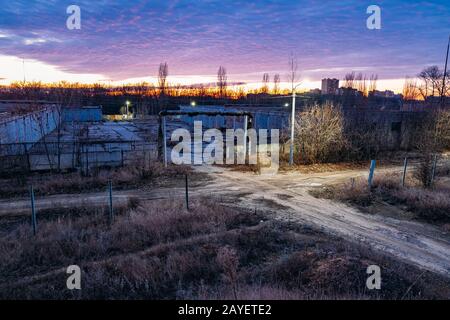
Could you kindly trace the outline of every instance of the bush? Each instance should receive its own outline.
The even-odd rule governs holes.
[[[414,173],[415,178],[421,182],[423,187],[427,187],[425,188],[431,187],[432,181],[433,168],[433,164],[434,160],[432,154],[428,153],[421,159],[417,167],[417,169]]]
[[[341,110],[330,103],[322,105],[314,105],[309,107],[296,118],[296,136],[295,140],[297,143],[296,148],[304,163],[332,162],[340,160],[342,151],[346,147],[348,143],[344,133],[344,119]]]

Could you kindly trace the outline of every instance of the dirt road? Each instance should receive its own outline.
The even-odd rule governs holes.
[[[422,268],[442,274],[450,277],[450,239],[449,235],[434,227],[429,225],[362,213],[344,204],[324,199],[316,199],[307,192],[309,188],[349,179],[351,177],[364,175],[364,173],[351,171],[328,174],[321,174],[301,175],[294,173],[279,174],[272,176],[246,174],[210,167],[200,167],[196,170],[210,173],[215,179],[211,183],[217,191],[233,187],[242,193],[239,199],[239,205],[246,207],[253,207],[257,208],[270,207],[275,211],[274,217],[278,219],[294,221],[312,225],[330,233],[364,244],[392,255]]]
[[[244,207],[271,212],[275,219],[297,222],[319,228],[324,231],[369,246],[427,270],[439,273],[450,278],[450,236],[437,228],[419,223],[373,215],[364,214],[355,209],[343,204],[324,199],[316,199],[307,192],[311,188],[346,180],[352,177],[368,174],[364,171],[348,171],[314,174],[282,173],[270,176],[232,171],[217,167],[202,166],[194,169],[208,175],[210,179],[191,188],[191,196],[213,196],[221,201]],[[54,195],[37,201],[38,209],[58,205],[69,206],[82,203],[102,205],[108,203],[105,193],[97,193],[82,195]],[[125,202],[131,195],[146,200],[179,197],[184,197],[184,187],[159,189],[149,191],[141,190],[114,191],[114,201]],[[0,216],[19,214],[29,211],[29,199],[24,199],[0,200]]]

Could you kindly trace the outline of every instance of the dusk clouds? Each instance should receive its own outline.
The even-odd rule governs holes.
[[[305,77],[315,81],[325,76],[341,77],[345,72],[353,70],[379,74],[380,78],[402,78],[407,75],[414,75],[425,65],[443,63],[446,43],[450,30],[450,1],[304,1],[221,1],[209,0],[143,1],[73,1],[39,0],[35,1],[0,1],[0,55],[32,59],[55,66],[65,72],[102,75],[106,78],[116,80],[154,76],[159,62],[168,61],[171,74],[182,76],[213,76],[219,65],[225,65],[233,80],[252,81],[259,79],[264,72],[285,74],[288,55],[292,52],[298,57],[299,67]],[[370,30],[366,29],[367,7],[373,3],[382,8],[382,30]],[[67,30],[66,25],[66,7],[76,3],[81,9],[81,30]]]

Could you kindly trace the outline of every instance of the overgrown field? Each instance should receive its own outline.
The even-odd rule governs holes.
[[[118,209],[114,221],[110,222],[104,209],[96,209],[88,206],[71,210],[44,212],[39,213],[38,233],[33,237],[28,220],[0,221],[0,299],[227,299],[369,299],[380,299],[450,298],[450,281],[341,240],[327,236],[316,230],[298,225],[277,222],[263,212],[247,211],[223,206],[212,200],[194,199],[188,212],[180,200],[160,200],[141,203],[135,200]],[[367,267],[373,264],[380,265],[382,272],[382,289],[370,291],[366,287]],[[81,290],[67,290],[66,285],[67,276],[66,268],[74,263],[82,268]]]
[[[371,189],[368,186],[367,179],[359,178],[344,184],[331,186],[310,191],[314,196],[337,200],[346,202],[364,209],[379,203],[385,203],[398,208],[410,214],[410,218],[435,224],[442,225],[450,230],[450,180],[442,177],[438,177],[432,187],[424,187],[419,179],[414,176],[420,175],[420,171],[407,177],[407,185],[401,186],[401,176],[398,174],[383,174],[376,176]]]
[[[0,179],[0,198],[8,198],[24,196],[28,195],[30,186],[33,185],[36,195],[46,195],[66,193],[83,193],[88,192],[103,191],[111,179],[115,189],[137,188],[150,183],[154,184],[156,183],[163,184],[167,181],[191,172],[190,168],[186,166],[170,166],[166,169],[160,162],[154,162],[145,166],[137,164],[121,168],[98,169],[89,176],[84,176],[78,172],[68,173],[42,173],[18,175],[14,177]]]

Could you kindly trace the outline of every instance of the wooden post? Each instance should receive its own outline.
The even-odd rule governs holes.
[[[109,192],[109,217],[111,224],[113,221],[113,206],[112,189],[112,182],[113,181],[109,180],[108,188]]]
[[[433,164],[432,168],[431,177],[430,186],[432,186],[434,182],[435,175],[437,163],[437,154],[435,154],[433,160]]]
[[[189,212],[189,198],[188,181],[188,176],[189,175],[185,174],[185,196],[186,204],[186,208]]]
[[[37,220],[35,208],[35,203],[34,190],[32,184],[30,187],[31,209],[32,213],[31,219],[32,217],[32,225],[33,235],[36,235],[37,229]]]
[[[402,187],[406,186],[405,185],[406,176],[408,163],[408,159],[409,158],[405,157],[404,162],[404,166],[402,178]]]
[[[165,167],[167,167],[167,161],[168,163],[167,154],[167,150],[166,133],[166,118],[167,117],[163,116],[162,126],[163,136],[163,143],[164,161]]]
[[[369,189],[372,187],[373,178],[376,165],[376,160],[371,160],[371,164],[370,169],[368,181]]]

